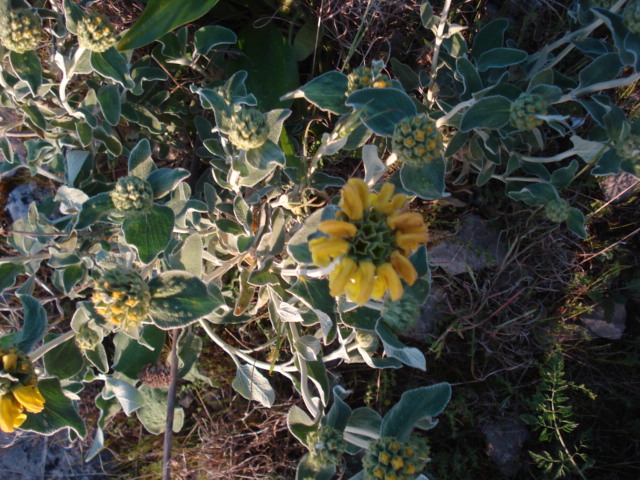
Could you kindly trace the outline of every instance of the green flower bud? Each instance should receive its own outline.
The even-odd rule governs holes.
[[[124,331],[140,326],[147,317],[149,310],[150,295],[148,285],[136,270],[121,268],[105,271],[100,280],[96,281],[92,298],[95,310],[110,323],[120,326]]]
[[[422,166],[436,159],[442,157],[444,150],[443,137],[436,127],[436,123],[424,114],[407,117],[396,125],[392,138],[392,150],[398,157],[402,161],[414,166]]]
[[[640,135],[628,134],[616,147],[616,151],[617,155],[623,159],[632,161],[633,162],[640,162]]]
[[[10,11],[6,17],[0,21],[0,41],[4,47],[17,53],[23,53],[34,50],[42,40],[43,32],[40,17],[29,9],[18,9]]]
[[[75,337],[75,342],[78,348],[82,350],[92,350],[96,348],[100,344],[102,340],[102,336],[97,332],[91,328],[86,325],[83,325],[80,330]]]
[[[541,96],[536,94],[523,93],[511,104],[510,111],[510,124],[520,130],[531,130],[543,124],[545,121],[537,117],[537,115],[546,115],[548,105]]]
[[[544,212],[546,217],[553,222],[557,223],[561,223],[567,220],[569,215],[570,207],[569,203],[563,199],[555,199],[546,204]]]
[[[14,347],[0,349],[0,396],[5,395],[20,385],[25,386],[35,385],[37,382],[37,377],[34,366],[27,354]]]
[[[343,437],[343,433],[330,426],[324,426],[315,431],[310,433],[307,438],[307,443],[309,444],[310,454],[309,461],[314,465],[320,468],[339,464],[346,448],[347,444]]]
[[[429,447],[424,439],[414,436],[408,442],[403,442],[393,437],[382,437],[371,444],[363,459],[364,475],[365,480],[413,480],[424,468],[429,459]]]
[[[153,191],[151,185],[146,181],[134,176],[128,176],[119,178],[117,183],[114,188],[109,194],[116,210],[126,216],[135,216],[146,213],[153,207]]]
[[[395,301],[387,300],[383,303],[381,311],[381,318],[391,329],[397,333],[406,333],[414,327],[420,314],[420,306],[417,300],[412,295],[405,295],[400,299]]]
[[[374,333],[364,330],[358,330],[356,333],[356,342],[358,346],[367,352],[372,353],[376,351],[379,345],[379,340],[378,336]]]
[[[116,34],[114,28],[106,17],[96,12],[92,12],[85,15],[77,25],[77,30],[78,42],[80,46],[94,52],[104,52],[114,45],[116,38]]]
[[[229,140],[237,149],[246,150],[257,148],[263,145],[267,139],[269,130],[264,114],[255,108],[247,107],[243,107],[236,112],[232,120],[231,130],[228,135]]]
[[[371,67],[362,66],[355,69],[347,76],[348,88],[347,94],[365,88],[383,88],[390,87],[391,83],[390,79],[386,74],[382,74],[381,71],[383,65],[381,62],[379,65]]]
[[[627,4],[622,14],[624,23],[628,30],[636,34],[640,34],[640,0],[630,0]]]

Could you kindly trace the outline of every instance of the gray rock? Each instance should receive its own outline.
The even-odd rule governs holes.
[[[438,321],[444,314],[449,313],[449,311],[440,307],[447,299],[445,288],[432,284],[431,290],[427,300],[420,310],[420,315],[417,319],[415,326],[409,331],[403,337],[418,341],[424,341],[428,339],[430,335],[434,330]]]
[[[583,323],[588,327],[592,334],[598,337],[613,340],[619,340],[622,336],[626,327],[626,323],[627,313],[624,305],[615,303],[613,311],[610,314],[610,318],[607,318],[607,313],[602,305],[596,305],[592,313],[588,314],[584,314],[580,317]]]
[[[69,442],[65,431],[49,437],[41,436],[27,432],[17,431],[11,435],[0,432],[0,480],[47,480],[53,478],[64,480],[106,480],[113,477],[107,475],[103,468],[101,456],[97,456],[91,462],[85,463],[82,457],[83,453],[76,443]]]
[[[600,183],[600,186],[607,202],[615,203],[619,203],[626,200],[636,193],[640,191],[640,179],[633,175],[626,172],[622,172],[618,174],[606,176]]]
[[[524,423],[517,419],[510,418],[506,418],[484,425],[482,431],[485,436],[487,447],[487,453],[494,462],[500,471],[505,477],[510,478],[514,477],[518,472],[523,462],[521,456],[521,451],[523,443],[528,439],[529,433]]]
[[[505,258],[507,251],[506,245],[502,242],[498,231],[486,226],[483,220],[475,215],[469,215],[463,219],[461,228],[453,237],[429,248],[429,259],[431,264],[441,267],[449,275],[458,275],[470,271],[478,271],[498,264]]]

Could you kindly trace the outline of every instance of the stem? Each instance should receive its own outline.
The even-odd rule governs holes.
[[[42,260],[50,258],[50,253],[42,253],[38,254],[29,256],[20,256],[0,258],[0,265],[5,264],[18,263],[23,264],[21,263],[26,263],[35,260]]]
[[[640,72],[636,72],[636,73],[627,77],[619,78],[618,79],[601,82],[578,89],[570,93],[565,95],[555,102],[554,104],[575,100],[578,96],[597,91],[630,85],[640,79]]]
[[[434,51],[431,64],[430,73],[430,78],[427,95],[427,100],[431,103],[433,100],[434,95],[433,88],[435,81],[439,54],[443,40],[444,29],[447,22],[447,18],[451,4],[451,0],[445,0],[445,2],[440,19],[436,35]]]
[[[322,412],[316,405],[308,389],[308,374],[306,360],[298,353],[296,348],[296,355],[297,355],[300,368],[300,383],[303,400],[307,409],[312,415],[314,419],[318,419]],[[288,323],[294,345],[298,342],[300,338],[297,324]]]
[[[163,480],[170,480],[171,443],[172,439],[175,404],[178,375],[178,369],[177,346],[179,334],[179,329],[174,329],[172,333],[171,364],[171,371],[170,369],[171,381],[167,396],[167,407],[166,422],[163,451]]]
[[[502,177],[504,176],[494,174],[491,178],[497,179],[506,183],[506,182],[511,181],[525,182],[534,183],[544,183],[544,180],[534,177]]]
[[[535,157],[522,155],[520,158],[526,161],[536,163],[550,163],[560,161],[575,155],[575,147],[564,152],[562,152],[554,156],[550,157]]]
[[[351,426],[347,426],[344,430],[345,434],[346,432],[350,433],[365,436],[373,439],[376,440],[380,438],[380,436],[379,432],[375,432],[370,430]]]
[[[442,126],[462,109],[470,106],[474,104],[476,100],[473,98],[465,101],[458,104],[453,108],[444,116],[437,119],[436,124],[438,128]]]
[[[38,359],[48,352],[72,338],[76,333],[72,330],[71,330],[59,336],[44,344],[32,352],[29,356],[30,360],[33,362],[37,361]]]

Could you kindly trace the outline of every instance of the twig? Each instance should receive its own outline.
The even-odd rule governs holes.
[[[171,449],[176,392],[178,376],[178,369],[177,346],[179,334],[179,329],[174,329],[172,336],[171,363],[171,371],[170,369],[171,381],[167,396],[167,409],[166,422],[163,452],[163,480],[170,480],[170,471]]]

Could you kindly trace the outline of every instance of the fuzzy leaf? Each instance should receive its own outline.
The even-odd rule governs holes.
[[[347,76],[341,72],[337,71],[330,71],[317,77],[298,89],[288,93],[281,98],[285,100],[297,98],[304,98],[322,110],[341,115],[349,112],[349,108],[345,104],[347,88]]]
[[[460,129],[463,133],[476,128],[498,129],[509,123],[511,102],[506,97],[500,96],[491,96],[482,98],[474,103],[465,113],[461,120]]]
[[[403,119],[416,114],[416,106],[409,96],[401,90],[393,88],[367,88],[353,92],[347,99],[346,104],[354,108],[354,110],[361,110],[360,117],[366,126],[376,134],[390,137],[392,136],[396,125]]]
[[[253,366],[245,364],[241,364],[237,366],[236,375],[232,383],[233,388],[241,395],[248,400],[253,400],[268,408],[272,406],[275,399],[275,393],[268,380]]]
[[[159,253],[163,251],[168,244],[170,240],[174,225],[174,214],[171,208],[164,206],[155,205],[148,214],[132,218],[125,219],[123,223],[123,229],[127,243],[137,248],[141,261],[145,263],[151,262]]]

